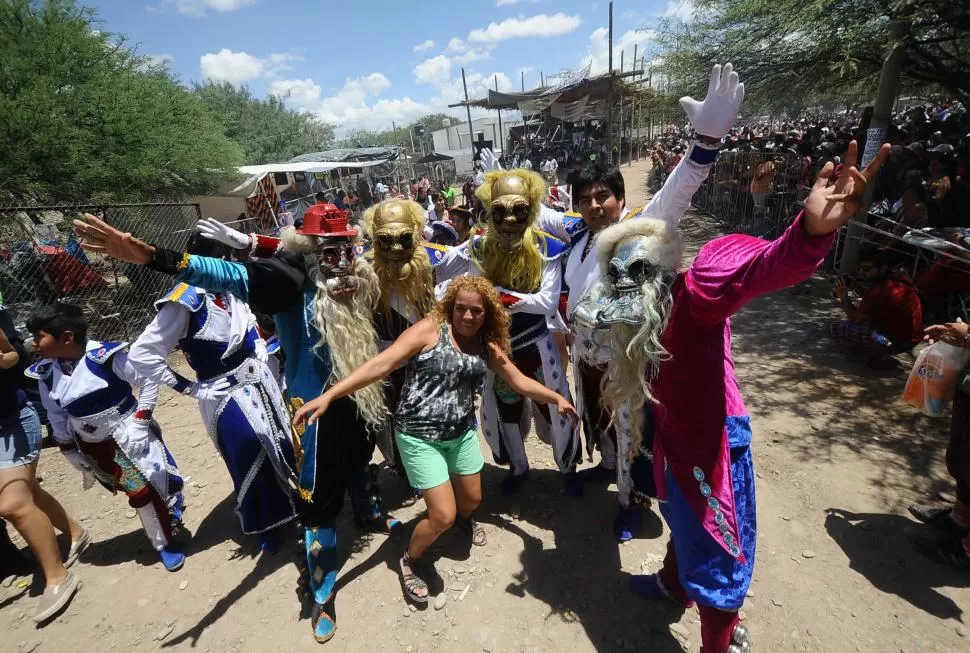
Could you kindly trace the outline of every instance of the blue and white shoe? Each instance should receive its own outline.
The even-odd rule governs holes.
[[[185,555],[179,552],[173,551],[167,547],[162,549],[159,553],[162,562],[167,571],[173,572],[177,571],[184,566],[185,559]]]
[[[324,643],[330,640],[334,636],[336,628],[335,618],[329,613],[333,610],[328,611],[327,607],[318,603],[314,603],[311,614],[311,622],[315,641],[319,643]]]

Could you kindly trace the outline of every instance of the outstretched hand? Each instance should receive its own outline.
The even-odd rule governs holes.
[[[203,237],[226,245],[234,249],[240,250],[249,248],[250,244],[250,239],[248,235],[238,230],[232,228],[219,221],[214,218],[204,218],[197,223],[196,229]]]
[[[295,413],[293,419],[294,428],[298,426],[305,420],[307,426],[311,426],[328,410],[330,399],[328,395],[325,393],[302,405]]]
[[[502,169],[502,166],[498,158],[490,148],[483,148],[480,152],[480,159],[483,167],[483,171],[488,172]]]
[[[805,202],[805,229],[810,235],[817,236],[831,234],[845,224],[863,208],[863,197],[867,183],[873,179],[888,156],[890,149],[890,144],[883,144],[878,153],[865,169],[860,172],[856,166],[858,155],[858,143],[853,140],[849,145],[847,154],[839,178],[832,183],[835,166],[831,161],[825,164]]]
[[[144,265],[151,262],[155,251],[154,247],[135,237],[129,232],[123,232],[115,228],[93,215],[84,213],[84,220],[74,220],[73,225],[77,234],[81,239],[81,247],[87,251],[108,256],[116,259],[135,264]]]
[[[703,101],[699,101],[687,96],[680,98],[680,104],[685,111],[694,130],[698,135],[719,140],[728,134],[736,119],[745,93],[744,84],[739,82],[739,78],[730,62],[722,68],[719,63],[713,66],[707,94]]]

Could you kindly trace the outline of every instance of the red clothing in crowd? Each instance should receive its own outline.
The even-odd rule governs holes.
[[[918,294],[908,279],[886,279],[875,286],[863,295],[860,311],[867,316],[869,326],[885,336],[895,345],[915,344],[921,340],[923,335],[922,308]]]

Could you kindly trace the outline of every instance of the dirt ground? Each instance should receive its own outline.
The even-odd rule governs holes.
[[[942,462],[948,422],[921,417],[901,402],[901,391],[912,357],[901,357],[897,369],[875,373],[839,353],[818,331],[818,325],[836,316],[828,283],[820,276],[797,288],[766,297],[745,308],[733,322],[736,368],[753,421],[760,524],[755,579],[743,612],[754,651],[968,651],[970,640],[963,609],[970,608],[970,575],[939,566],[916,553],[910,540],[930,534],[906,516],[906,505],[952,491]],[[532,435],[527,445],[535,469],[519,499],[501,499],[497,488],[505,471],[488,463],[484,471],[485,499],[479,517],[489,533],[488,546],[470,551],[449,533],[436,546],[438,572],[446,579],[445,602],[416,612],[404,602],[395,565],[421,505],[402,507],[405,485],[392,475],[381,475],[386,507],[408,523],[404,534],[391,538],[360,534],[344,510],[339,541],[346,559],[338,582],[336,638],[325,647],[347,652],[448,650],[457,652],[620,651],[698,651],[700,635],[696,610],[680,615],[664,606],[645,602],[628,593],[626,575],[657,570],[669,535],[655,509],[646,516],[641,537],[624,546],[614,543],[615,487],[589,487],[583,500],[563,498],[549,449]],[[46,449],[39,465],[45,487],[91,530],[95,541],[76,568],[85,584],[63,616],[40,630],[29,619],[42,584],[13,581],[0,588],[0,647],[4,652],[105,650],[232,652],[320,650],[296,601],[295,545],[273,555],[259,555],[255,540],[239,535],[228,474],[203,429],[194,401],[165,391],[156,414],[188,483],[186,522],[194,536],[184,570],[171,575],[163,570],[126,501],[96,488],[81,492],[81,479],[56,451]],[[710,218],[692,213],[682,223],[692,250],[720,233]],[[645,202],[646,164],[623,167],[632,206]]]

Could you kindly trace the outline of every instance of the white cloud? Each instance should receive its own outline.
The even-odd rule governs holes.
[[[369,94],[376,95],[385,90],[390,88],[391,84],[390,80],[383,73],[375,72],[358,79],[362,88]]]
[[[306,79],[278,80],[273,82],[270,87],[270,94],[275,95],[297,106],[304,107],[310,106],[320,98],[322,88],[310,79]]]
[[[247,5],[254,4],[257,0],[162,0],[161,4],[159,8],[164,9],[173,8],[177,11],[182,14],[194,16],[204,16],[208,10],[223,13],[231,12],[239,9]]]
[[[217,53],[207,53],[201,56],[200,63],[202,78],[218,82],[227,81],[234,85],[239,85],[256,79],[274,77],[291,68],[290,63],[301,58],[287,53],[274,53],[262,58],[243,52],[237,52],[224,48]]]
[[[421,43],[413,47],[414,52],[423,52],[431,49],[435,47],[435,40],[428,39]]]
[[[683,22],[690,22],[692,19],[696,10],[696,6],[694,0],[669,0],[662,16],[666,18]]]
[[[542,14],[526,18],[522,17],[506,19],[499,23],[492,22],[486,28],[473,30],[469,33],[468,40],[476,42],[492,43],[515,38],[533,38],[557,36],[572,32],[582,24],[580,16],[571,16],[560,12],[550,16]]]
[[[418,84],[428,84],[436,86],[441,86],[447,82],[450,76],[450,72],[452,67],[452,62],[449,57],[442,55],[438,55],[422,62],[415,66],[413,70],[415,79]]]
[[[457,37],[452,37],[449,41],[445,49],[445,52],[454,53],[462,53],[468,50],[468,45],[461,39]]]
[[[509,6],[525,2],[533,3],[537,3],[542,0],[496,0],[496,6],[500,7],[505,6]]]
[[[320,119],[343,129],[352,128],[365,128],[370,129],[389,128],[392,121],[402,125],[433,111],[430,105],[413,100],[409,97],[381,99],[369,104],[368,99],[391,86],[390,80],[381,73],[372,73],[368,76],[346,80],[344,86],[333,95],[325,98],[310,109]]]
[[[632,30],[624,33],[613,47],[613,69],[618,71],[620,67],[621,53],[623,53],[624,67],[627,71],[632,69],[635,45],[637,50],[637,58],[646,55],[646,44],[657,36],[655,30]],[[588,54],[583,60],[583,65],[590,64],[591,74],[599,74],[607,71],[609,66],[608,28],[600,27],[593,31],[590,36]]]

